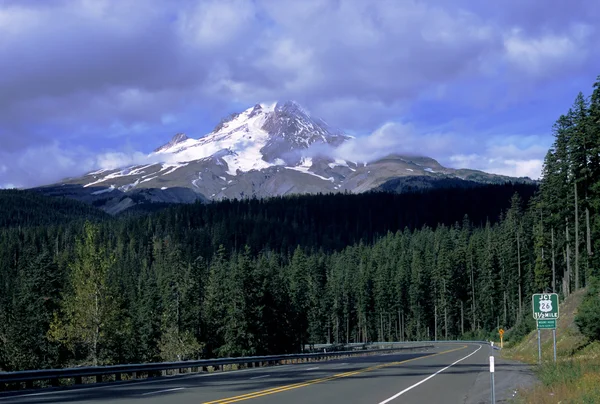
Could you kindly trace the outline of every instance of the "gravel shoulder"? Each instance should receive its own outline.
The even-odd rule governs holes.
[[[531,387],[539,382],[533,373],[532,366],[524,363],[499,357],[496,351],[495,362],[495,381],[496,403],[509,403],[518,396],[519,389],[526,389]],[[487,404],[491,402],[490,384],[491,384],[489,368],[477,376],[475,383],[469,392],[464,404]]]

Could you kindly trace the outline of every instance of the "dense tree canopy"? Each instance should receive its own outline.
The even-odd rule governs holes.
[[[546,156],[541,187],[511,184],[397,194],[381,193],[300,196],[175,206],[150,214],[110,218],[79,204],[65,210],[61,199],[46,218],[37,196],[8,190],[0,194],[1,205],[16,214],[0,214],[0,366],[3,370],[185,359],[214,356],[252,355],[297,352],[306,344],[326,342],[339,343],[384,340],[483,338],[500,326],[524,333],[531,325],[529,300],[532,293],[552,289],[565,295],[588,284],[597,275],[600,226],[600,87],[597,82],[590,98],[579,95],[570,111],[558,119],[553,129],[556,140]]]

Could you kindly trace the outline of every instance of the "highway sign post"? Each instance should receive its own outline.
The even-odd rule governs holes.
[[[559,317],[559,303],[558,294],[554,293],[541,293],[532,295],[532,300],[533,316],[537,323],[538,341],[538,363],[541,363],[541,329],[552,329],[553,333],[554,359],[556,363],[556,333],[557,321]]]
[[[500,337],[501,348],[503,348],[503,336],[505,331],[502,328],[498,330]]]

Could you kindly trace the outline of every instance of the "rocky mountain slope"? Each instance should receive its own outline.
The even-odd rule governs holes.
[[[449,178],[454,186],[469,186],[473,183],[498,183],[516,179],[470,170],[460,170],[442,167],[436,160],[426,157],[412,157],[393,154],[379,160],[368,162],[351,161],[329,157],[334,149],[352,138],[317,118],[313,117],[295,102],[290,101],[271,105],[258,104],[240,113],[233,114],[222,120],[208,135],[195,139],[181,133],[175,135],[170,142],[156,149],[147,156],[148,164],[110,170],[104,169],[37,189],[45,194],[66,196],[91,203],[113,214],[143,202],[186,202],[294,194],[340,192],[359,193],[375,189],[397,191],[405,190],[407,182],[411,187],[435,187],[438,179],[447,184]]]

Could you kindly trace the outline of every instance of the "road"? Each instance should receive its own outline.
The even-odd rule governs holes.
[[[229,372],[168,377],[151,380],[22,395],[14,397],[0,397],[0,404],[93,403],[125,404],[137,401],[152,404],[226,404],[230,403],[267,404],[283,403],[289,404],[324,403],[372,404],[401,403],[405,404],[438,403],[477,403],[489,402],[489,364],[490,347],[477,344],[438,343],[432,348],[383,355],[348,358],[333,361],[277,366]]]

